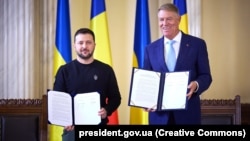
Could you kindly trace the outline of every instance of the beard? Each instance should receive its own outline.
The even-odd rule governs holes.
[[[81,59],[86,60],[90,59],[93,55],[93,52],[91,52],[85,55],[79,52],[77,52],[77,54]]]

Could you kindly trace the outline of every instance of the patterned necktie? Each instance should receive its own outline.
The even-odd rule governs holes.
[[[168,43],[169,48],[167,56],[167,66],[169,70],[170,71],[174,71],[176,62],[176,56],[175,51],[173,47],[173,45],[175,41],[174,40],[170,40]]]

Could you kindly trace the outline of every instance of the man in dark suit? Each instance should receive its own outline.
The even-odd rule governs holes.
[[[145,52],[144,64],[143,68],[149,70],[157,71],[161,72],[182,71],[190,71],[189,83],[187,87],[188,91],[187,96],[187,108],[184,110],[162,111],[156,111],[149,109],[146,110],[149,112],[149,124],[201,124],[200,96],[205,90],[207,90],[212,82],[212,78],[210,70],[208,55],[206,44],[204,40],[184,33],[179,29],[179,25],[181,17],[176,6],[170,3],[168,3],[161,6],[158,11],[158,17],[160,30],[162,31],[163,37],[153,42],[146,47]],[[174,41],[173,47],[174,47],[176,58],[176,62],[174,70],[170,70],[170,69],[166,63],[168,55],[168,43],[171,39]]]

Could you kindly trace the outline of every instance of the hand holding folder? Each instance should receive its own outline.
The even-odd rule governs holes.
[[[161,110],[177,110],[186,109],[187,99],[186,95],[187,93],[187,89],[189,78],[189,71],[175,72],[160,73],[160,72],[146,70],[135,68],[133,68],[131,79],[130,93],[129,97],[129,101],[128,105],[138,107],[160,111]]]
[[[48,94],[48,119],[50,124],[53,124],[61,126],[80,125],[96,125],[100,123],[101,122],[101,118],[98,114],[98,113],[100,109],[100,94],[96,92],[77,94],[73,97],[69,94],[64,92],[54,91],[49,91]]]

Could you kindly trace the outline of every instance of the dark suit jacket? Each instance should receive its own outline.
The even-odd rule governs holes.
[[[200,124],[201,122],[200,99],[199,95],[206,90],[207,90],[212,82],[212,76],[211,78],[210,68],[207,49],[206,44],[204,40],[190,35],[184,34],[182,31],[182,35],[179,53],[175,67],[175,71],[185,71],[190,70],[190,81],[197,81],[199,84],[199,88],[197,92],[193,94],[191,98],[187,101],[187,110],[177,110],[173,111],[174,116],[176,124]],[[165,62],[164,55],[164,36],[148,45],[145,50],[144,64],[143,68],[148,70],[152,70],[162,72],[169,72],[169,71]],[[149,124],[167,124],[169,116],[169,112],[165,111],[160,112],[149,112]]]

